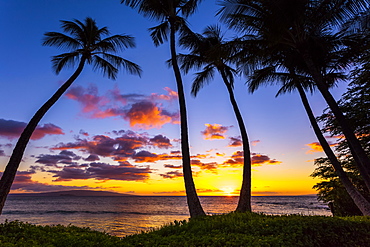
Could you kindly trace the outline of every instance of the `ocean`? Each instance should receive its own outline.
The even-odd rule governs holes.
[[[68,196],[43,197],[39,196],[9,196],[4,208],[3,213],[0,217],[0,222],[18,220],[34,224],[47,225],[55,225],[59,224],[66,225],[70,224],[82,227],[88,227],[94,230],[104,231],[108,233],[121,237],[132,234],[139,233],[178,220],[188,219],[189,215],[186,202],[186,197],[168,196],[138,197],[140,196],[114,197],[90,197]],[[276,215],[288,214],[319,215],[331,216],[331,213],[327,205],[317,201],[316,196],[258,196],[252,198],[252,211]],[[238,197],[207,197],[201,196],[200,200],[206,213],[211,215],[231,212],[236,208]]]

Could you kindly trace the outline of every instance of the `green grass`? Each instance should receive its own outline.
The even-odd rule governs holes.
[[[91,246],[208,246],[321,246],[329,247],[362,246],[370,246],[370,217],[343,217],[305,216],[294,215],[288,216],[273,216],[251,213],[247,214],[232,213],[225,215],[210,216],[184,221],[178,221],[149,232],[128,236],[122,239],[85,228],[80,228],[72,226],[37,226],[16,221],[0,224],[0,246],[76,246],[80,247]]]

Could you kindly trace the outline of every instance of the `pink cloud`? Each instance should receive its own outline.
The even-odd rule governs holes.
[[[165,124],[179,124],[179,113],[170,113],[168,110],[164,109],[163,102],[169,102],[177,99],[177,93],[169,88],[165,88],[168,94],[164,95],[154,94],[149,95],[137,94],[122,94],[118,88],[111,90],[104,96],[99,96],[96,86],[91,86],[86,89],[82,87],[74,87],[68,91],[66,95],[69,99],[76,100],[82,107],[82,113],[88,117],[93,118],[100,118],[119,117],[129,122],[131,127],[147,129],[156,128],[160,128]]]

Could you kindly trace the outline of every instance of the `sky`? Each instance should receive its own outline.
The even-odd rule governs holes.
[[[60,20],[84,20],[87,16],[95,19],[98,27],[107,27],[112,34],[127,34],[135,37],[136,48],[124,50],[119,55],[142,66],[143,74],[139,77],[121,71],[115,81],[106,78],[100,73],[87,66],[63,97],[46,114],[33,134],[19,168],[11,193],[28,193],[78,189],[102,190],[147,196],[185,195],[182,174],[181,163],[178,101],[173,71],[165,64],[170,56],[168,42],[156,48],[149,35],[148,28],[156,26],[158,22],[147,19],[117,0],[16,0],[12,1],[0,0],[1,55],[0,62],[0,171],[4,170],[19,135],[36,111],[58,88],[74,72],[74,68],[66,68],[58,76],[53,72],[50,61],[52,56],[66,52],[53,47],[43,47],[42,40],[44,33],[52,31],[61,32]],[[297,93],[274,97],[279,88],[275,86],[263,87],[251,95],[245,86],[246,76],[235,80],[235,96],[243,116],[250,140],[252,156],[252,196],[279,195],[299,195],[316,194],[312,187],[317,181],[310,176],[314,169],[314,159],[323,156]],[[188,112],[190,147],[195,185],[200,196],[221,196],[238,195],[242,177],[242,150],[238,128],[226,89],[220,77],[216,76],[195,98],[190,93],[194,70],[183,76]],[[215,14],[219,8],[215,0],[203,0],[195,14],[188,19],[191,29],[199,34],[208,25],[220,23]],[[320,115],[326,106],[321,96],[316,93],[308,96],[315,115]],[[331,93],[338,99],[347,86],[341,82]],[[233,37],[237,34],[223,26],[226,37]],[[179,49],[182,54],[188,51]]]

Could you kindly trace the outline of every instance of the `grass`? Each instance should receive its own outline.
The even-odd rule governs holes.
[[[178,221],[149,232],[128,236],[124,238],[115,237],[101,232],[93,231],[87,228],[80,228],[73,226],[38,226],[17,221],[9,222],[0,225],[0,246],[76,246],[80,247],[91,246],[197,246],[303,246],[307,247],[314,246],[336,247],[355,246],[369,246],[370,240],[370,217],[334,217],[289,215],[291,216],[274,216],[252,213],[242,214],[237,212],[224,215],[209,216],[185,221]]]

